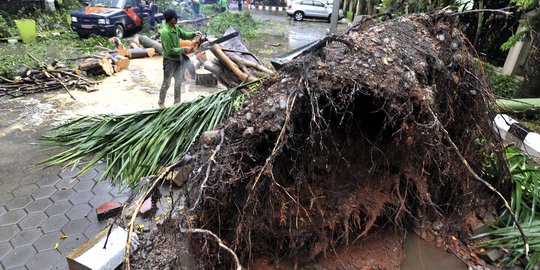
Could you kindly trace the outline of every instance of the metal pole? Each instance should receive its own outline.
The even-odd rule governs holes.
[[[340,0],[333,0],[333,8],[331,16],[331,23],[330,30],[330,34],[334,34],[335,33],[337,28],[337,24],[339,13]]]

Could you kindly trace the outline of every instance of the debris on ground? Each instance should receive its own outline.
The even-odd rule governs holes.
[[[411,231],[442,248],[449,250],[469,265],[485,265],[469,238],[483,217],[498,205],[494,195],[475,175],[489,176],[489,183],[506,194],[510,188],[500,140],[493,131],[493,97],[486,78],[472,54],[473,49],[463,34],[453,26],[452,13],[441,12],[432,15],[416,14],[382,22],[366,18],[342,34],[325,38],[264,83],[259,90],[250,94],[243,104],[219,129],[219,139],[192,147],[191,152],[193,169],[185,185],[187,192],[186,207],[160,231],[161,246],[154,245],[153,253],[142,261],[135,255],[135,268],[168,267],[178,269],[181,262],[178,256],[163,257],[157,253],[167,250],[179,253],[187,246],[195,267],[202,269],[247,267],[257,269],[264,266],[279,268],[285,265],[304,267],[332,258],[341,247],[354,246],[360,259],[354,261],[354,268],[370,267],[374,269],[385,267],[389,256],[401,256],[400,250],[390,254],[383,252],[363,261],[360,255],[369,250],[379,250],[367,243],[386,243],[367,239],[382,229],[393,231]],[[180,234],[189,237],[186,243],[177,239]],[[484,166],[489,159],[497,166]]]

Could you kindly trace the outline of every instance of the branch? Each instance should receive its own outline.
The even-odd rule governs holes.
[[[499,9],[481,9],[471,10],[455,13],[450,15],[450,17],[453,17],[466,14],[475,13],[487,12],[496,13],[500,13],[505,15],[508,16],[514,13],[507,11],[508,10],[514,8],[518,6],[510,6],[512,7],[508,7]]]
[[[224,244],[222,240],[215,234],[212,232],[208,230],[202,229],[188,229],[182,228],[180,225],[180,231],[184,233],[201,233],[203,234],[212,236],[216,241],[218,243],[219,247],[224,249],[231,254],[235,262],[236,267],[234,268],[237,270],[242,270],[242,268],[239,260],[237,255],[236,255],[234,251]]]
[[[526,236],[524,232],[513,211],[508,202],[500,192],[488,182],[480,177],[476,172],[472,169],[467,161],[451,138],[449,134],[432,110],[431,111],[431,107],[429,110],[433,117],[445,136],[447,141],[448,141],[466,168],[473,177],[474,178],[479,181],[501,198],[503,202],[506,209],[507,209],[520,233],[525,245],[525,255],[527,256],[529,252],[529,244]]]

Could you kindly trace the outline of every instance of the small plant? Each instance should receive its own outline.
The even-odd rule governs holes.
[[[540,202],[540,166],[534,163],[531,158],[520,150],[513,148],[507,148],[505,153],[514,185],[511,201],[511,206],[527,237],[530,245],[530,256],[526,269],[533,269],[540,259],[540,219],[538,205]],[[480,243],[480,246],[496,248],[501,248],[509,250],[508,256],[512,257],[510,263],[514,264],[525,255],[525,245],[519,232],[508,213],[506,211],[501,215],[499,224],[494,224],[495,230],[487,233],[475,236],[475,238],[490,237],[491,239]]]
[[[484,68],[485,72],[491,83],[493,90],[494,94],[500,97],[508,98],[512,98],[516,92],[521,87],[522,81],[512,76],[508,75],[504,75],[497,72],[494,67],[488,64],[484,64]]]

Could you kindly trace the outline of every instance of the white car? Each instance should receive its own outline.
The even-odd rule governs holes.
[[[328,4],[327,0],[321,0],[323,1],[315,0],[295,0],[288,5],[286,12],[289,16],[293,17],[297,21],[301,21],[305,18],[312,18],[325,19],[330,21],[333,8],[333,4]],[[339,10],[339,15],[338,19],[343,19],[343,11]]]

